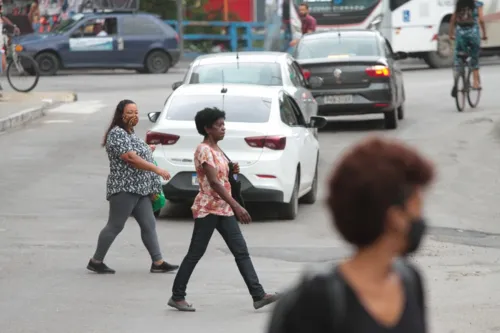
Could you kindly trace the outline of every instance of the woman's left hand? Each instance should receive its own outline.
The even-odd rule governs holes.
[[[239,174],[240,172],[240,168],[238,163],[234,163],[233,166],[233,173],[235,174]]]
[[[149,145],[150,148],[152,152],[154,152],[156,148],[156,145]]]

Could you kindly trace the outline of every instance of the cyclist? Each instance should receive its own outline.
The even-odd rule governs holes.
[[[3,30],[4,26],[9,26],[13,27],[15,33],[20,31],[19,30],[16,25],[11,22],[7,17],[3,15],[3,2],[4,1],[0,0],[0,73],[6,70],[6,50],[4,47],[4,41]],[[2,87],[0,83],[0,97],[2,97]]]
[[[481,36],[480,31],[481,30],[483,40],[487,40],[483,14],[483,2],[475,0],[458,0],[456,4],[454,12],[451,19],[449,35],[451,39],[456,39],[455,48],[454,61],[455,75],[457,75],[458,69],[463,66],[463,59],[458,56],[458,53],[467,53],[471,59],[471,66],[473,70],[473,89],[481,89],[479,79],[479,57]],[[452,96],[456,98],[457,88],[455,85],[452,91]]]

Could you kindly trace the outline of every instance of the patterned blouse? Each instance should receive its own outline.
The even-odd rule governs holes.
[[[217,173],[217,178],[228,192],[231,193],[231,186],[228,179],[229,175],[229,169],[228,162],[223,153],[216,151],[206,144],[202,143],[198,145],[194,155],[194,161],[200,189],[192,207],[193,216],[195,219],[205,217],[210,214],[222,216],[233,216],[234,214],[229,204],[225,201],[211,188],[203,168],[203,164],[206,163],[216,169]]]
[[[108,134],[105,148],[107,152],[110,163],[110,171],[107,181],[107,200],[114,194],[122,192],[134,193],[144,196],[160,193],[162,188],[160,176],[152,172],[138,169],[130,165],[121,158],[121,155],[133,150],[138,156],[151,163],[153,163],[152,151],[148,145],[134,133],[130,134],[122,128],[115,126]]]

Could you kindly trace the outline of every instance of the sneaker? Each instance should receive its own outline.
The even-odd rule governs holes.
[[[255,310],[256,308],[256,310],[273,303],[277,301],[279,298],[279,294],[267,294],[259,300],[254,301],[253,304]]]
[[[174,271],[178,269],[180,267],[177,265],[173,265],[168,263],[164,261],[163,263],[159,265],[155,265],[153,262],[150,269],[151,274],[152,273],[165,273]]]
[[[105,264],[103,262],[97,263],[92,260],[90,260],[87,267],[88,270],[95,272],[99,274],[115,274],[115,270],[114,270],[110,268]]]

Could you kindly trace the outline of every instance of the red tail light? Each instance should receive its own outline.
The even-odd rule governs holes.
[[[164,145],[173,145],[178,141],[180,137],[177,135],[148,131],[146,135],[146,143],[148,144],[155,145],[159,144]]]
[[[308,80],[309,80],[311,76],[311,72],[308,70],[303,70],[302,72],[305,79]]]
[[[175,34],[175,38],[177,42],[178,44],[180,40],[180,39],[178,34],[176,32]]]
[[[258,137],[249,137],[245,138],[245,140],[249,146],[257,148],[263,148],[265,147],[274,150],[284,150],[286,146],[286,137],[278,136],[260,136]]]
[[[390,75],[390,71],[388,67],[380,65],[376,65],[378,66],[373,66],[368,68],[365,70],[368,76],[369,75],[371,77],[389,77]]]

